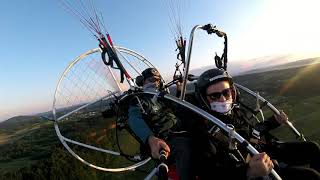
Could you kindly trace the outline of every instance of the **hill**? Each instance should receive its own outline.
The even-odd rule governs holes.
[[[261,72],[265,72],[277,70],[281,70],[285,69],[296,68],[305,66],[315,64],[320,63],[320,57],[315,57],[317,58],[311,58],[299,60],[287,63],[285,63],[278,65],[273,65],[268,67],[262,68],[258,68],[248,71],[241,73],[242,75],[245,74],[252,74]]]
[[[17,116],[9,119],[0,123],[0,127],[1,131],[11,132],[16,131],[22,129],[26,127],[28,127],[34,124],[42,122],[41,118],[36,116]]]
[[[251,74],[276,70],[280,70],[284,69],[300,67],[312,64],[320,63],[320,57],[309,58],[305,59],[293,59],[292,57],[288,56],[278,56],[274,57],[273,56],[269,57],[266,57],[249,60],[245,61],[245,64],[241,61],[231,62],[229,62],[228,67],[228,71],[234,76],[242,75],[247,74]],[[215,66],[211,65],[200,68],[190,70],[190,73],[195,75],[199,75],[206,70],[207,70],[211,68],[215,68]]]

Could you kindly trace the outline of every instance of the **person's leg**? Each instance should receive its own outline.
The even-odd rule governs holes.
[[[173,137],[169,139],[169,144],[172,152],[171,153],[172,156],[175,161],[176,167],[177,172],[180,179],[181,180],[194,180],[195,178],[195,173],[194,175],[195,170],[193,165],[194,165],[193,157],[192,143],[192,139],[188,137]]]
[[[292,180],[296,179],[311,180],[320,180],[320,173],[315,170],[310,168],[298,167],[289,167],[285,168],[280,168],[279,171],[277,171],[282,178],[284,180]]]
[[[283,143],[280,143],[275,145],[267,151],[268,154],[279,162],[281,163],[282,162],[290,166],[299,165],[304,165],[309,164],[311,168],[312,168],[320,172],[320,149],[318,144],[314,142],[287,142]]]

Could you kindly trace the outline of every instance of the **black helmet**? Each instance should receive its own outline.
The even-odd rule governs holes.
[[[228,73],[228,72],[222,69],[218,69],[216,68],[214,69],[210,69],[206,71],[200,75],[197,81],[196,88],[196,94],[197,98],[202,106],[205,108],[209,108],[210,107],[209,104],[206,99],[206,89],[211,85],[221,81],[225,81],[225,80],[229,82],[231,87],[234,88],[232,78]]]
[[[136,84],[139,86],[143,86],[144,81],[148,78],[151,77],[155,77],[161,79],[161,76],[159,72],[156,68],[148,68],[144,70],[141,74],[142,74],[141,76],[137,76],[136,79]]]
[[[160,74],[156,68],[149,68],[145,69],[142,73],[142,77],[143,75],[144,79],[146,79],[150,77],[157,77],[161,78]]]

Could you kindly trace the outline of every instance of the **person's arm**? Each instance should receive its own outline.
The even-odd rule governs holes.
[[[170,149],[168,145],[162,140],[154,136],[153,133],[142,117],[142,113],[140,107],[136,105],[131,105],[130,104],[128,113],[129,115],[128,123],[131,129],[140,140],[142,142],[149,145],[151,152],[152,157],[155,158],[159,158],[159,153],[161,149],[164,149],[166,152],[168,156],[170,152]]]
[[[136,105],[130,105],[129,108],[128,113],[129,117],[128,119],[128,123],[131,129],[140,140],[144,143],[148,143],[148,141],[147,141],[149,136],[153,135],[152,131],[151,130],[144,120],[142,116],[141,108]]]
[[[263,122],[257,123],[255,127],[253,128],[255,129],[261,133],[264,134],[270,131],[271,130],[276,128],[280,126],[280,124],[276,121],[274,116],[272,116]]]
[[[182,89],[183,85],[182,87],[182,82],[178,81],[176,84],[176,97],[179,98],[180,98]]]
[[[261,123],[258,123],[255,127],[255,129],[261,132],[261,133],[265,133],[271,130],[276,128],[285,123],[288,121],[288,116],[282,111],[280,111],[280,115],[274,115],[269,118],[265,121]]]

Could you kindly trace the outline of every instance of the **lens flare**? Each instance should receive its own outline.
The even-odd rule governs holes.
[[[280,88],[279,95],[281,95],[288,91],[291,88],[300,80],[303,78],[301,77],[303,77],[309,73],[310,73],[318,67],[320,67],[315,64],[312,64],[308,65],[303,68],[294,76],[290,79]]]

